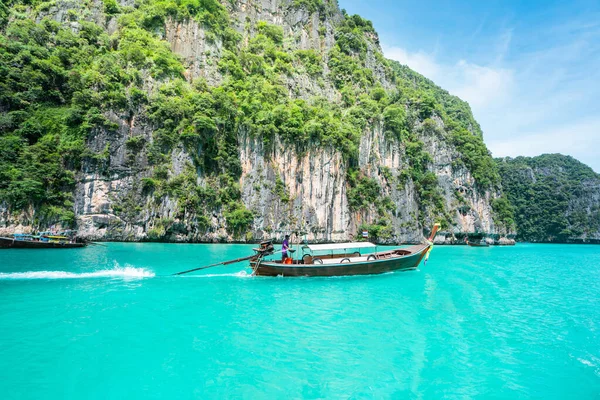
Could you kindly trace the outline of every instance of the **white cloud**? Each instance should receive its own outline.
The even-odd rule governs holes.
[[[474,64],[461,60],[454,66],[450,72],[454,72],[455,84],[449,86],[449,90],[454,94],[469,102],[472,107],[476,109],[500,103],[508,99],[512,90],[514,80],[512,71],[504,69],[485,67]]]
[[[600,102],[600,85],[597,84],[600,72],[597,54],[598,46],[582,47],[581,42],[563,43],[527,54],[522,54],[506,68],[498,67],[508,52],[512,35],[511,31],[501,37],[501,45],[492,50],[498,54],[493,65],[479,65],[460,58],[457,63],[445,63],[437,61],[434,54],[421,51],[413,53],[398,47],[382,46],[386,57],[399,61],[432,80],[437,84],[470,104],[474,115],[482,127],[487,144],[495,156],[533,156],[545,153],[556,153],[569,154],[600,172],[600,118],[594,105]],[[580,60],[592,60],[586,64]]]
[[[439,76],[441,68],[429,54],[423,52],[411,53],[407,52],[405,49],[398,47],[388,47],[383,44],[383,50],[386,57],[390,59],[395,60],[403,64],[420,73],[428,78],[433,80]]]
[[[434,56],[423,52],[411,53],[402,48],[396,47],[389,47],[384,45],[383,50],[386,56],[401,63],[422,74],[453,94],[467,101],[475,110],[480,107],[487,107],[505,101],[509,96],[513,86],[513,71],[505,69],[482,66],[461,60],[451,66],[436,62]]]
[[[600,147],[600,117],[569,124],[560,126],[553,129],[530,132],[525,132],[517,136],[507,136],[503,138],[489,141],[488,146],[495,157],[513,156],[517,155],[532,156],[547,153],[558,153],[574,155],[581,161],[598,171],[600,166],[600,159],[597,154]]]

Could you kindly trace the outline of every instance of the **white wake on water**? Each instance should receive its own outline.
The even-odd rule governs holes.
[[[229,277],[246,278],[250,278],[254,276],[252,274],[247,272],[243,270],[236,273],[211,274],[207,274],[189,275],[186,277],[201,278],[222,277]]]
[[[127,279],[138,278],[144,278],[155,277],[154,273],[143,268],[137,268],[128,266],[122,267],[117,267],[113,268],[113,269],[101,270],[90,272],[85,272],[79,273],[64,271],[33,271],[6,273],[0,273],[0,279],[65,279],[88,278],[123,278]]]

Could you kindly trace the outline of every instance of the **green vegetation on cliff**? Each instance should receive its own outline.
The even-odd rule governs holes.
[[[144,169],[144,176],[135,187],[143,198],[125,197],[114,203],[114,214],[125,217],[127,205],[135,204],[136,209],[149,202],[158,207],[166,198],[177,201],[177,214],[149,222],[154,240],[175,231],[173,218],[193,218],[200,230],[210,229],[215,211],[224,217],[227,230],[237,238],[252,226],[254,213],[242,204],[239,183],[242,172],[238,141],[241,134],[260,140],[268,159],[278,142],[302,155],[313,148],[327,148],[341,153],[346,164],[348,202],[353,212],[375,209],[378,219],[373,225],[377,237],[391,236],[389,224],[395,209],[384,187],[358,169],[358,151],[361,137],[367,128],[382,126],[386,137],[403,150],[405,170],[393,177],[390,171],[382,171],[389,186],[393,180],[400,191],[412,180],[418,199],[421,225],[433,219],[441,220],[445,228],[451,226],[453,218],[447,210],[423,138],[433,133],[456,149],[455,168],[467,167],[481,189],[498,188],[497,168],[484,145],[479,125],[474,121],[468,105],[402,65],[382,58],[371,21],[341,13],[333,32],[335,42],[331,48],[299,50],[282,27],[262,21],[246,21],[242,29],[232,23],[228,10],[219,0],[140,0],[133,6],[124,6],[113,0],[104,0],[100,10],[89,11],[84,4],[15,0],[0,6],[0,36],[0,200],[13,212],[34,209],[34,224],[75,223],[73,191],[79,174],[126,175]],[[206,39],[221,50],[214,62],[221,76],[218,83],[186,77],[184,65],[165,40],[167,22],[196,20],[206,33]],[[332,99],[296,93],[289,82],[304,76],[333,91]],[[289,6],[328,16],[333,8],[329,0],[294,0]],[[117,139],[125,130],[126,170],[111,170],[111,159],[119,146]],[[57,23],[48,12],[58,4],[80,8],[68,10],[66,23]],[[175,174],[172,157],[183,148],[193,161]],[[493,209],[509,224],[508,207],[500,201]],[[148,134],[127,131],[136,124],[146,126]],[[116,27],[112,33],[97,21],[111,21]],[[375,61],[382,67],[383,76],[370,67]],[[96,138],[105,137],[106,146],[94,146]],[[278,188],[282,202],[290,199]]]
[[[428,79],[395,61],[389,61],[396,74],[396,83],[404,97],[408,99],[409,104],[413,105],[422,119],[430,118],[434,113],[441,118],[450,134],[449,139],[455,146],[459,154],[459,158],[455,160],[455,166],[465,166],[469,169],[479,185],[486,188],[499,186],[500,180],[497,168],[483,140],[481,128],[474,118],[468,103],[455,96],[451,95]]]
[[[600,199],[593,200],[593,191],[595,187],[597,197],[600,189],[600,176],[590,168],[571,157],[558,154],[546,154],[538,157],[524,157],[496,159],[502,179],[503,189],[515,210],[515,220],[519,240],[532,241],[557,241],[561,242],[581,240],[600,231]]]
[[[134,24],[123,26],[117,37],[109,37],[103,29],[92,23],[82,21],[76,33],[49,19],[43,19],[38,25],[28,18],[16,15],[0,36],[0,149],[0,198],[5,200],[16,210],[32,206],[38,210],[35,218],[60,221],[71,225],[74,221],[73,207],[74,173],[80,169],[83,161],[100,166],[108,155],[103,152],[95,153],[86,145],[89,139],[101,130],[114,131],[119,126],[107,118],[107,112],[112,111],[125,115],[132,114],[148,100],[142,88],[142,71],[155,79],[176,78],[181,76],[183,68],[166,44]]]

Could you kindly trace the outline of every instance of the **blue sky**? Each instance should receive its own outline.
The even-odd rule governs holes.
[[[408,65],[451,92],[469,102],[483,130],[486,143],[495,156],[535,155],[558,152],[571,155],[600,172],[600,0],[577,0],[568,2],[528,0],[445,1],[339,0],[340,7],[371,20],[379,34],[382,47],[386,56]]]

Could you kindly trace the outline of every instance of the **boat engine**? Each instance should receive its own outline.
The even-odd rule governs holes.
[[[264,241],[260,243],[259,248],[255,248],[253,249],[257,254],[257,256],[264,257],[273,254],[274,250],[274,248],[272,240],[267,240],[269,241]]]

